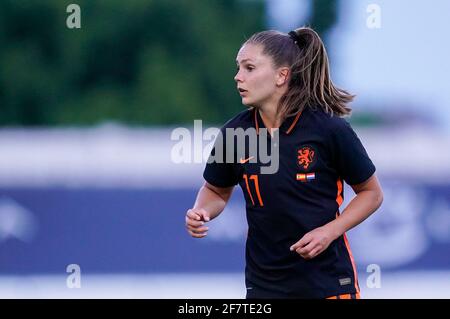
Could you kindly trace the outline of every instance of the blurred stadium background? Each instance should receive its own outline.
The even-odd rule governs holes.
[[[68,2],[2,0],[0,8],[0,298],[241,298],[245,296],[243,271],[246,228],[242,192],[237,188],[228,207],[213,224],[207,238],[200,240],[191,239],[184,230],[184,213],[192,205],[202,180],[203,163],[173,163],[171,154],[174,143],[170,136],[175,127],[192,128],[194,119],[203,119],[203,128],[219,126],[242,109],[233,81],[236,53],[245,38],[260,30],[274,28],[284,31],[306,24],[318,30],[325,40],[329,52],[335,83],[357,95],[350,121],[366,146],[377,167],[377,173],[384,189],[385,200],[378,212],[349,234],[359,273],[363,298],[450,298],[450,88],[450,43],[448,39],[450,3],[446,0],[342,1],[275,0],[151,1],[76,1],[81,9],[81,29],[68,29],[66,25]],[[81,269],[81,288],[67,288],[69,264],[77,264]],[[381,268],[380,285],[373,288],[373,265]],[[351,189],[345,188],[346,203],[352,196]]]

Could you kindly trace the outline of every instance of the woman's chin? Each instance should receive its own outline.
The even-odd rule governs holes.
[[[254,106],[254,102],[253,104],[252,101],[244,97],[243,99],[242,97],[242,104],[249,107],[253,107]]]

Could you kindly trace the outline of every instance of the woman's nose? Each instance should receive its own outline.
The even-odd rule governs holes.
[[[242,80],[241,73],[239,72],[237,72],[234,78],[235,81],[238,82],[242,82]]]

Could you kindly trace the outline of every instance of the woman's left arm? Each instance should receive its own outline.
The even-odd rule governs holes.
[[[351,185],[356,195],[350,202],[338,218],[321,227],[319,227],[305,234],[300,240],[290,247],[291,251],[295,251],[300,254],[303,258],[308,259],[313,258],[325,250],[330,244],[333,241],[366,219],[381,206],[383,199],[383,194],[375,173],[363,183],[355,185]]]

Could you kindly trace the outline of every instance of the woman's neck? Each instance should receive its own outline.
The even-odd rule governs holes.
[[[273,129],[278,128],[281,126],[280,120],[277,114],[277,104],[273,103],[269,105],[265,105],[258,107],[259,113],[263,121],[266,128],[268,128],[270,133]]]
[[[258,108],[260,114],[265,126],[269,131],[272,135],[272,130],[280,127],[282,123],[280,117],[277,113],[280,100],[285,93],[287,89],[287,85],[283,85],[285,86],[279,88],[271,97],[262,103]]]

